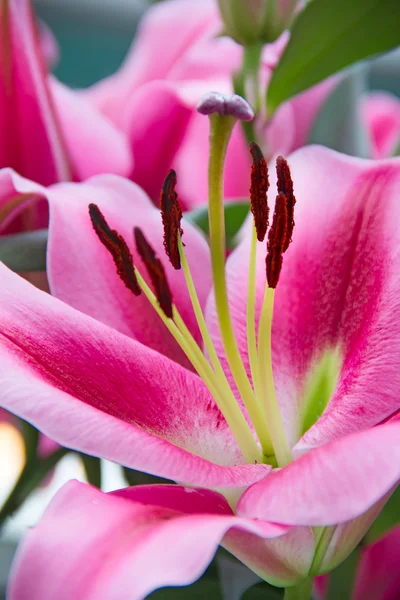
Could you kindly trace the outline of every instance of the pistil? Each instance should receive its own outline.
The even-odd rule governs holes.
[[[210,114],[210,147],[208,176],[209,190],[209,219],[210,245],[215,302],[221,337],[229,367],[244,404],[255,429],[265,456],[271,455],[271,446],[270,437],[263,412],[257,401],[242,361],[237,345],[230,314],[225,272],[225,259],[226,253],[223,196],[223,171],[227,149],[233,128],[237,120],[234,108],[226,108],[229,104],[229,97],[225,102],[222,114],[216,103],[216,112]],[[246,112],[241,105],[236,114],[241,115]],[[198,107],[201,113],[204,100],[199,103]],[[207,107],[211,104],[207,96]],[[248,106],[245,101],[241,99],[244,104]],[[235,106],[238,104],[235,97]]]
[[[251,172],[250,199],[250,205],[254,220],[252,227],[248,280],[247,316],[246,314],[248,350],[249,361],[253,384],[257,400],[261,399],[261,385],[257,351],[255,320],[256,265],[257,245],[257,241],[261,242],[264,240],[269,224],[269,211],[267,195],[269,186],[268,171],[267,165],[261,150],[255,142],[250,143],[250,151],[253,161]],[[272,454],[272,445],[270,452]]]

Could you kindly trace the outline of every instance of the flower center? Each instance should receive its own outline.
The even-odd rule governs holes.
[[[143,292],[169,331],[180,346],[207,387],[225,418],[247,462],[268,462],[281,467],[293,460],[282,422],[274,386],[271,351],[271,330],[275,292],[283,262],[283,255],[290,243],[294,226],[293,213],[295,200],[289,166],[283,156],[277,159],[277,195],[272,223],[269,229],[269,213],[267,194],[269,185],[267,164],[258,145],[252,142],[250,149],[253,160],[250,191],[251,207],[254,218],[250,251],[247,308],[247,333],[250,376],[246,371],[236,340],[229,308],[225,268],[226,253],[223,196],[223,171],[227,147],[236,119],[234,115],[238,101],[232,110],[225,100],[222,111],[209,111],[211,124],[209,170],[209,222],[211,258],[215,303],[222,343],[232,376],[256,436],[246,420],[225,374],[211,338],[196,291],[182,242],[181,209],[175,189],[177,175],[171,169],[162,187],[160,203],[164,232],[164,245],[167,256],[175,269],[182,268],[188,291],[207,355],[205,355],[191,334],[174,303],[163,266],[140,228],[133,229],[136,247],[148,272],[154,292],[150,288],[134,263],[126,242],[116,231],[111,229],[96,205],[90,204],[89,211],[95,232],[113,257],[118,274],[128,288],[136,295]],[[262,243],[268,230],[266,260],[266,283],[258,330],[255,326],[256,259],[257,243]]]

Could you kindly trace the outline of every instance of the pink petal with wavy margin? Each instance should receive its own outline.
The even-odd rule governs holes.
[[[223,497],[215,492],[169,486],[163,491],[160,506],[158,500],[160,489],[156,486],[123,490],[119,496],[106,494],[83,484],[71,482],[60,491],[52,502],[40,524],[28,534],[14,564],[8,590],[10,600],[21,600],[28,593],[32,600],[57,597],[61,600],[74,597],[100,600],[105,598],[138,600],[146,597],[154,589],[168,585],[187,585],[199,578],[211,560],[220,542],[231,537],[229,532],[233,530],[237,539],[244,535],[248,555],[252,554],[251,542],[259,538],[272,538],[284,534],[286,528],[273,524],[256,522],[235,517]],[[146,496],[144,505],[140,501],[142,495]],[[81,532],[76,545],[76,531]]]
[[[32,423],[41,431],[62,445],[94,455],[110,459],[123,465],[170,478],[212,487],[246,486],[268,474],[267,465],[242,465],[243,459],[226,423],[203,383],[197,376],[161,355],[40,291],[0,264],[2,281],[0,309],[0,353],[3,367],[0,374],[1,406]]]
[[[282,469],[273,472],[264,480],[250,487],[240,499],[237,509],[239,515],[253,518],[268,519],[274,522],[293,525],[327,526],[345,522],[358,517],[374,506],[378,502],[397,484],[400,478],[400,422],[394,422],[351,435],[313,450]]]

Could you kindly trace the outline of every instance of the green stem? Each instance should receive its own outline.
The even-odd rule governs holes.
[[[261,56],[263,47],[263,43],[254,43],[256,44],[244,47],[243,64],[242,68],[244,72],[245,81],[248,85],[250,97],[250,102],[256,115],[260,112],[262,104],[261,96],[259,75]]]
[[[0,532],[6,520],[16,512],[28,497],[45,478],[57,464],[70,450],[65,448],[60,448],[44,459],[33,459],[27,462],[19,478],[10,494],[0,510]]]
[[[233,81],[235,93],[248,100],[252,106],[256,116],[260,112],[262,104],[259,77],[259,72],[261,56],[263,47],[262,43],[257,43],[244,47],[242,66],[240,72],[234,75]],[[242,121],[242,126],[248,143],[256,140],[256,136],[254,128],[254,121]]]
[[[255,397],[238,349],[230,315],[225,273],[225,258],[226,254],[224,209],[223,196],[223,171],[228,143],[236,120],[232,117],[222,117],[216,113],[210,116],[210,151],[208,176],[209,190],[209,222],[211,258],[216,310],[224,349],[233,377],[257,434],[264,453],[268,457],[271,444],[265,419],[262,410]]]
[[[312,591],[313,582],[313,578],[312,576],[305,579],[297,585],[293,587],[287,588],[285,590],[284,596],[284,600],[310,600]]]

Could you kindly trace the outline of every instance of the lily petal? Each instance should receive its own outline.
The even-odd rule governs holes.
[[[61,600],[74,597],[101,600],[106,598],[140,600],[157,588],[169,585],[187,585],[199,578],[212,559],[220,542],[230,537],[229,532],[234,529],[235,539],[240,540],[251,557],[252,551],[251,542],[264,538],[272,538],[282,535],[287,529],[278,525],[252,521],[235,517],[224,498],[215,492],[170,486],[161,490],[159,486],[140,486],[109,495],[77,482],[69,482],[55,497],[38,526],[29,532],[18,554],[12,570],[8,592],[10,600],[21,600],[29,593],[29,598],[44,600],[56,597]],[[79,544],[76,546],[76,530],[81,532]]]
[[[195,338],[200,342],[200,336],[182,271],[174,270],[166,257],[163,245],[163,233],[161,215],[141,189],[137,185],[116,176],[100,176],[82,184],[61,184],[48,191],[50,214],[48,254],[48,274],[52,293],[72,306],[176,360],[189,367],[189,362],[147,300],[144,296],[134,297],[117,275],[112,258],[97,238],[89,218],[88,205],[92,202],[97,204],[112,228],[117,229],[131,248],[135,263],[147,280],[146,271],[133,244],[133,227],[137,226],[143,229],[164,265],[175,304]],[[201,233],[192,225],[185,223],[183,227],[188,260],[199,297],[200,303],[204,306],[211,284],[209,249]]]
[[[52,98],[48,86],[44,61],[42,55],[31,5],[28,0],[10,0],[2,3],[0,10],[0,20],[2,24],[2,46],[0,50],[0,120],[3,126],[0,148],[0,166],[14,167],[21,174],[43,184],[47,185],[70,178],[70,167],[68,162],[66,149]]]
[[[49,81],[50,88],[60,120],[61,127],[70,158],[72,174],[75,180],[84,180],[94,175],[105,173],[112,173],[124,176],[130,175],[133,167],[133,159],[127,136],[117,129],[112,122],[98,111],[80,94],[69,89],[52,76]]]
[[[155,204],[159,206],[159,197],[162,184],[165,176],[171,166],[175,155],[181,144],[193,112],[180,98],[177,87],[166,81],[154,81],[140,87],[129,102],[126,118],[126,130],[135,159],[135,164],[132,174],[133,180],[141,186],[149,195]]]
[[[376,543],[364,549],[358,569],[354,593],[354,600],[396,600],[400,594],[400,573],[398,567],[398,560],[400,549],[400,527],[396,527]]]
[[[361,105],[361,114],[369,132],[372,148],[372,157],[378,159],[390,156],[395,150],[400,141],[400,100],[395,96],[386,92],[373,92],[365,96]]]
[[[46,188],[20,176],[11,169],[0,169],[0,233],[14,233],[21,230],[33,230],[41,227],[45,227],[48,221],[48,208],[45,201]],[[38,202],[40,205],[40,210],[38,210]]]
[[[326,526],[345,522],[359,517],[381,500],[400,480],[400,422],[393,422],[351,435],[311,451],[283,469],[272,472],[267,478],[248,489],[240,499],[237,509],[239,515],[252,518],[268,519],[274,522],[295,525]]]
[[[126,466],[173,479],[209,486],[246,486],[268,473],[268,467],[261,465],[241,465],[243,459],[225,421],[202,382],[197,376],[170,360],[35,288],[0,264],[2,280],[0,310],[0,353],[3,366],[0,375],[0,405],[35,425],[38,429],[62,445],[90,454],[112,460]]]

